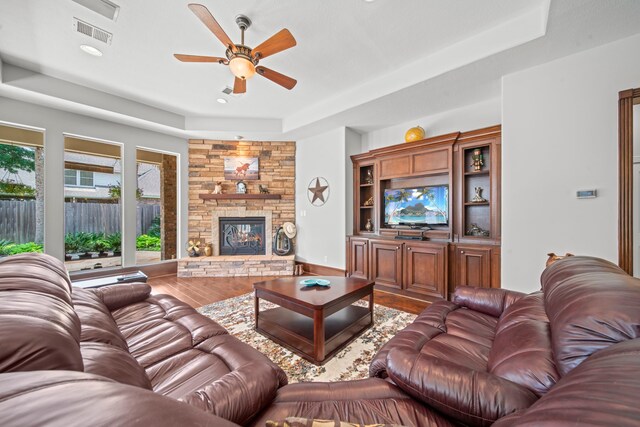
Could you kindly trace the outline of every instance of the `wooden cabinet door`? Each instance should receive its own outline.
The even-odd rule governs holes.
[[[348,273],[349,277],[368,279],[369,277],[369,261],[368,240],[364,239],[351,238],[349,241],[349,252]]]
[[[404,284],[406,290],[422,294],[432,299],[447,298],[447,245],[427,244],[418,244],[406,243],[404,253],[404,267],[405,279]]]
[[[457,285],[482,287],[487,288],[491,288],[491,248],[483,247],[457,246],[456,251],[456,255]]]
[[[371,269],[372,275],[372,279],[378,284],[398,288],[402,288],[402,244],[391,242],[371,241],[372,261]]]

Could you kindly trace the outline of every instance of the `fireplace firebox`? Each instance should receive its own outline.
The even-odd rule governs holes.
[[[219,217],[220,255],[265,255],[265,217]]]

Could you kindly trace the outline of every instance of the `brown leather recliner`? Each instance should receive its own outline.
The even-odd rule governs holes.
[[[452,302],[442,301],[433,304],[418,316],[414,322],[394,337],[379,351],[370,366],[371,379],[329,384],[292,384],[280,389],[275,400],[252,424],[257,426],[269,419],[280,419],[290,416],[337,419],[365,424],[386,423],[421,426],[465,425],[486,426],[496,422],[498,426],[581,425],[640,425],[640,407],[636,401],[640,391],[640,280],[629,276],[612,263],[597,258],[571,257],[554,263],[542,275],[542,291],[527,295],[506,290],[458,287]]]
[[[272,401],[278,388],[288,382],[285,373],[262,354],[230,335],[221,326],[175,298],[165,295],[150,296],[150,287],[145,284],[125,284],[90,290],[72,288],[63,263],[55,258],[41,254],[26,254],[0,259],[0,381],[10,385],[9,373],[24,372],[24,376],[14,376],[15,381],[36,384],[27,372],[44,375],[43,371],[76,371],[99,375],[123,384],[153,391],[237,423],[247,422]],[[77,375],[69,381],[83,383]],[[87,383],[96,382],[95,377],[89,376]],[[64,376],[53,376],[54,383]],[[151,399],[142,393],[140,400]]]

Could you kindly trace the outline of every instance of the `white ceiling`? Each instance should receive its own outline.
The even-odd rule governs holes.
[[[188,1],[113,0],[122,7],[115,23],[69,0],[4,0],[0,2],[0,57],[5,65],[0,94],[37,102],[39,94],[55,105],[53,98],[60,100],[60,108],[85,110],[86,114],[111,115],[114,120],[135,122],[144,127],[186,135],[226,133],[263,134],[266,138],[338,125],[351,126],[366,131],[499,95],[499,79],[504,74],[640,32],[640,0],[552,0],[521,0],[380,0],[370,3],[360,0],[202,0],[232,39],[239,42],[239,32],[233,18],[242,12],[254,20],[245,40],[248,45],[258,44],[282,28],[289,28],[299,45],[264,60],[261,64],[297,79],[299,84],[290,92],[257,75],[248,82],[248,92],[224,105],[215,102],[224,86],[233,84],[229,68],[216,64],[185,64],[174,59],[172,53],[224,56],[224,47],[187,8]],[[73,31],[72,22],[74,16],[115,34],[109,47]],[[105,53],[98,59],[79,50],[81,43],[93,44]]]

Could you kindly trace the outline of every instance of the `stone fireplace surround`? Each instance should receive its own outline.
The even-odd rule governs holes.
[[[188,240],[197,240],[208,243],[213,243],[213,256],[209,257],[181,258],[178,262],[178,277],[279,276],[292,275],[294,267],[294,255],[283,257],[272,255],[272,238],[276,228],[286,222],[295,222],[295,141],[232,141],[191,139],[189,143],[189,193]],[[223,216],[261,216],[265,216],[265,255],[239,255],[219,256],[219,218]],[[224,193],[235,193],[235,181],[224,179],[224,158],[233,156],[252,157],[259,157],[259,180],[246,181],[249,194],[257,194],[259,185],[267,186],[270,192],[281,197],[276,200],[252,199],[232,199],[203,200],[200,196],[211,194],[217,182],[222,182]],[[257,215],[256,211],[265,212],[261,215]]]

